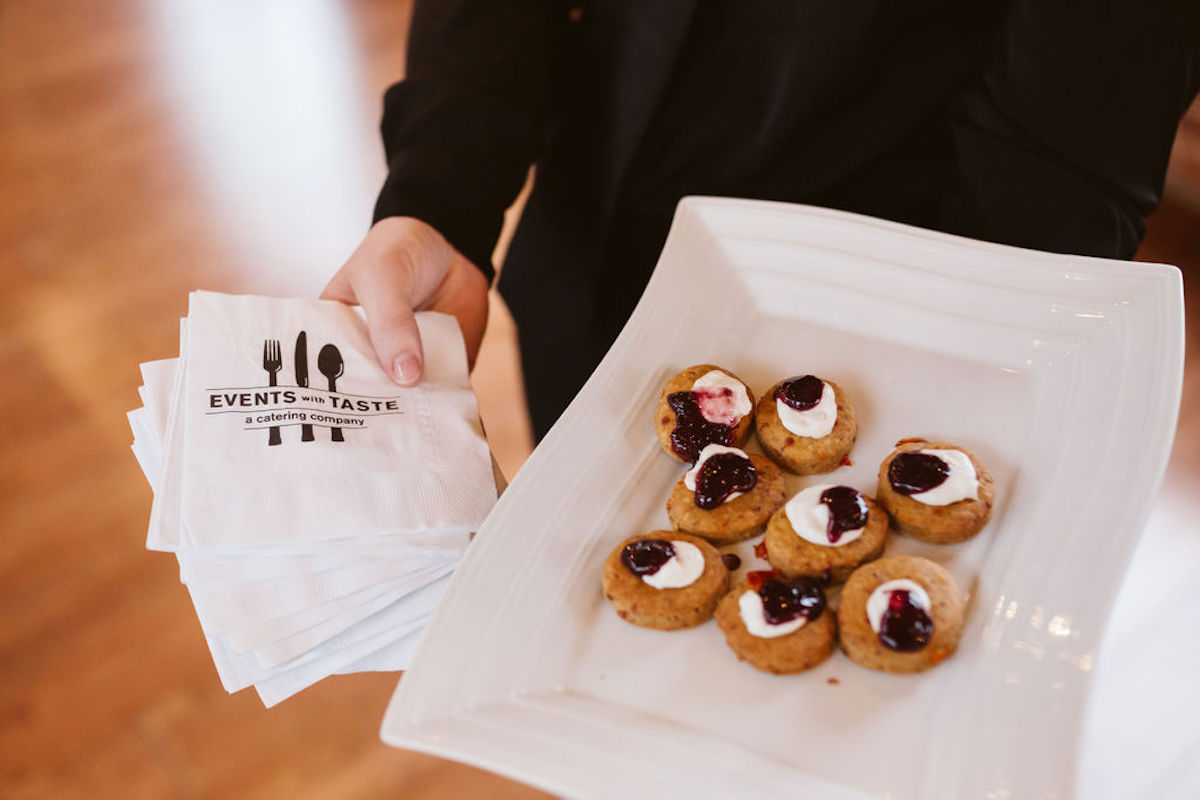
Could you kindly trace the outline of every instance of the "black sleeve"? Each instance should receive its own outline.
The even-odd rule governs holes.
[[[969,236],[1052,251],[1130,259],[1145,232],[1145,218],[1157,207],[1176,126],[1200,86],[1200,4],[1194,0],[1016,0],[979,82],[956,97],[950,122],[955,155],[941,213],[943,228]]]
[[[375,206],[374,221],[391,216],[413,216],[430,224],[490,279],[495,275],[490,258],[502,224],[504,210],[513,202],[542,146],[547,122],[550,45],[556,5],[548,0],[426,0],[416,4],[411,27],[405,80],[390,87],[385,96],[382,133],[390,171]]]

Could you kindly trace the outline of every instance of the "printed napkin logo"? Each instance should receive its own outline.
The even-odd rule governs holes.
[[[314,389],[309,386],[309,367],[306,331],[300,331],[296,337],[293,358],[295,384],[280,386],[277,377],[285,365],[279,339],[267,339],[263,341],[262,368],[267,374],[267,385],[208,389],[208,416],[242,413],[244,430],[268,430],[268,446],[282,444],[282,428],[300,426],[300,442],[315,441],[314,426],[329,429],[331,442],[344,442],[343,428],[366,429],[368,417],[404,415],[400,397],[381,397],[338,393],[336,381],[344,375],[345,365],[340,349],[332,343],[325,344],[318,353],[317,369],[327,382],[328,390]]]

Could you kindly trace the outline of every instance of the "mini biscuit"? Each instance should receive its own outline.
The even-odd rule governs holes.
[[[764,452],[780,465],[797,474],[816,474],[829,472],[841,465],[852,449],[856,440],[858,428],[855,412],[846,395],[835,382],[823,379],[833,389],[837,407],[837,414],[833,429],[824,437],[814,438],[797,435],[785,427],[780,419],[776,404],[775,392],[784,381],[777,383],[758,400],[755,416],[756,431]]]
[[[739,602],[743,593],[754,590],[748,580],[740,583],[720,600],[715,617],[729,647],[739,658],[757,669],[774,674],[791,674],[811,669],[825,660],[832,653],[837,631],[837,623],[832,609],[826,607],[816,619],[809,619],[798,630],[776,638],[762,638],[749,632],[741,615]]]
[[[677,529],[699,535],[717,544],[724,544],[745,540],[755,535],[785,500],[786,490],[784,477],[780,469],[768,459],[758,454],[747,454],[759,476],[753,489],[711,510],[701,508],[695,504],[695,493],[686,487],[683,476],[679,479],[668,500],[666,508],[671,523]]]
[[[995,498],[994,480],[975,455],[964,448],[950,443],[914,438],[898,441],[896,448],[881,464],[878,475],[877,499],[890,515],[897,531],[912,538],[934,544],[950,544],[964,541],[976,535],[989,521]],[[892,486],[888,477],[889,467],[898,454],[926,449],[959,450],[968,457],[974,467],[979,484],[978,499],[965,499],[943,506],[930,505],[898,492]]]
[[[963,630],[966,599],[945,569],[930,560],[912,556],[891,556],[859,566],[843,587],[838,612],[840,646],[850,659],[864,667],[894,673],[918,672],[937,665],[955,651]],[[930,602],[929,616],[933,622],[932,636],[923,648],[914,652],[901,652],[887,647],[872,627],[867,615],[867,600],[880,584],[896,579],[909,579],[920,585],[928,595]]]
[[[720,554],[713,546],[701,538],[676,531],[654,531],[648,534],[629,537],[618,545],[605,560],[602,573],[602,587],[605,598],[622,619],[637,626],[660,630],[674,630],[696,626],[708,620],[713,614],[718,602],[727,589],[730,581],[729,574]],[[661,589],[651,586],[625,566],[621,557],[624,548],[631,543],[647,539],[661,539],[687,542],[699,548],[704,557],[704,571],[694,582],[684,587]]]
[[[767,559],[774,568],[788,577],[803,576],[820,579],[827,583],[843,583],[859,565],[880,557],[884,550],[889,524],[887,513],[867,495],[861,495],[868,509],[867,523],[860,537],[841,546],[825,546],[816,544],[798,535],[786,513],[786,505],[774,513],[768,523],[764,542],[767,553]]]
[[[655,408],[655,429],[660,444],[666,453],[675,459],[684,463],[691,463],[691,459],[685,458],[673,449],[671,437],[676,428],[676,416],[667,399],[669,395],[679,392],[690,392],[696,380],[711,371],[721,371],[745,385],[752,409],[730,430],[727,441],[717,442],[731,446],[741,448],[749,438],[753,423],[754,396],[748,385],[730,370],[709,364],[699,364],[685,369],[669,379],[660,392],[660,397]]]

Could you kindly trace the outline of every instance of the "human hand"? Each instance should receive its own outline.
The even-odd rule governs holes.
[[[384,369],[398,384],[411,385],[419,381],[423,371],[423,351],[413,312],[419,310],[434,310],[454,315],[459,321],[466,345],[469,365],[473,365],[486,326],[488,310],[488,282],[480,270],[455,250],[435,228],[412,217],[390,217],[376,223],[352,255],[327,284],[320,297],[363,306],[373,347]]]

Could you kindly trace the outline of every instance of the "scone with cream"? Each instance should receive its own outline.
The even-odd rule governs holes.
[[[888,514],[869,497],[848,486],[817,485],[803,489],[770,518],[764,540],[767,559],[776,570],[789,577],[805,576],[831,583],[843,583],[858,565],[882,556],[889,526]]]
[[[915,438],[898,441],[896,448],[881,464],[878,477],[877,500],[889,513],[897,530],[910,537],[933,544],[957,543],[972,537],[984,527],[990,518],[995,496],[994,481],[977,457],[966,449],[950,443]]]
[[[835,383],[810,375],[789,378],[776,384],[758,402],[755,417],[758,438],[765,452],[780,465],[797,474],[813,474],[830,472],[841,465],[852,449],[858,434],[858,426],[853,408],[845,394]]]
[[[786,496],[784,476],[779,468],[763,456],[716,444],[710,444],[703,449],[697,462],[676,484],[667,503],[668,516],[674,528],[701,536],[717,544],[736,542],[749,538],[759,532],[770,517],[783,503]]]
[[[605,598],[621,618],[634,625],[661,630],[674,630],[699,625],[711,617],[717,604],[729,585],[729,573],[720,554],[711,544],[697,537],[674,531],[654,531],[649,534],[630,537],[617,545],[605,561],[602,576],[602,587]]]
[[[712,443],[740,448],[748,440],[752,427],[754,398],[745,383],[728,370],[709,364],[701,364],[687,368],[669,379],[661,391],[655,411],[655,430],[661,446],[673,458],[686,463],[694,463],[705,446]]]
[[[849,658],[864,667],[894,673],[918,672],[937,665],[955,651],[963,630],[966,599],[946,570],[934,562],[914,556],[891,556],[865,564],[855,571],[843,588],[838,611],[839,635],[842,648]]]
[[[833,650],[837,627],[834,613],[828,609],[825,594],[817,582],[804,578],[789,579],[771,572],[752,572],[719,602],[716,618],[730,648],[739,658],[757,669],[776,674],[790,674],[810,669],[825,660]]]

